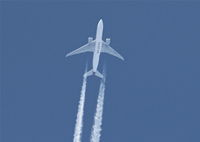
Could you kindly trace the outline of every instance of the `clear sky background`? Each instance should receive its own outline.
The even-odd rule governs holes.
[[[200,58],[200,2],[194,2],[130,2],[68,2],[64,1],[56,2],[19,2],[1,2],[1,70],[1,126],[0,141],[5,142],[72,142],[74,129],[83,73],[87,61],[91,68],[92,54],[88,53],[74,56],[66,59],[65,54],[85,44],[89,36],[95,36],[97,23],[101,17],[104,22],[104,33],[103,38],[111,38],[111,46],[119,52],[125,58],[124,62],[114,57],[107,55],[101,55],[99,70],[102,71],[102,65],[106,63],[107,76],[102,135],[101,142],[195,142],[200,141],[200,117],[199,113],[200,103],[200,68],[199,64]],[[83,142],[88,142],[94,114],[99,83],[99,79],[93,76],[88,79],[83,134]]]

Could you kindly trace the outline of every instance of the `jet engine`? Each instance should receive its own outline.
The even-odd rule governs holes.
[[[88,37],[88,43],[90,43],[94,40],[93,39],[92,37]]]
[[[110,38],[106,38],[106,44],[109,45],[111,41],[111,39]]]

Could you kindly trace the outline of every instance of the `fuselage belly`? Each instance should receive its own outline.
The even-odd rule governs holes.
[[[102,42],[103,28],[103,23],[101,19],[99,23],[98,23],[96,35],[96,39],[95,39],[96,41],[95,46],[95,50],[93,54],[93,72],[96,72],[97,70],[97,69],[99,62],[100,55],[102,47]]]

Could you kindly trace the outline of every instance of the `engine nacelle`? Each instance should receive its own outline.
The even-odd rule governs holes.
[[[88,37],[88,43],[90,43],[94,40],[93,39],[92,37]]]
[[[111,39],[110,38],[106,38],[106,44],[109,45],[111,41]]]

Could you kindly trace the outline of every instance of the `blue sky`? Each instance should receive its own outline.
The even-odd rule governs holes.
[[[199,61],[200,45],[199,39],[200,35],[200,3],[196,2],[111,2],[26,2],[13,2],[1,2],[1,32],[2,45],[1,50],[1,114],[1,138],[3,142],[68,142],[72,141],[77,110],[83,74],[86,62],[91,66],[92,54],[87,53],[65,59],[65,54],[85,44],[89,36],[95,36],[97,23],[101,17],[104,22],[104,38],[111,38],[111,46],[124,56],[125,62],[108,55],[101,55],[99,71],[105,63],[107,70],[107,76],[103,123],[103,128],[101,140],[105,142],[170,142],[178,142],[199,141],[200,117],[199,113],[200,75]],[[88,81],[84,121],[83,141],[88,142],[94,114],[99,84],[99,79],[91,76]]]

